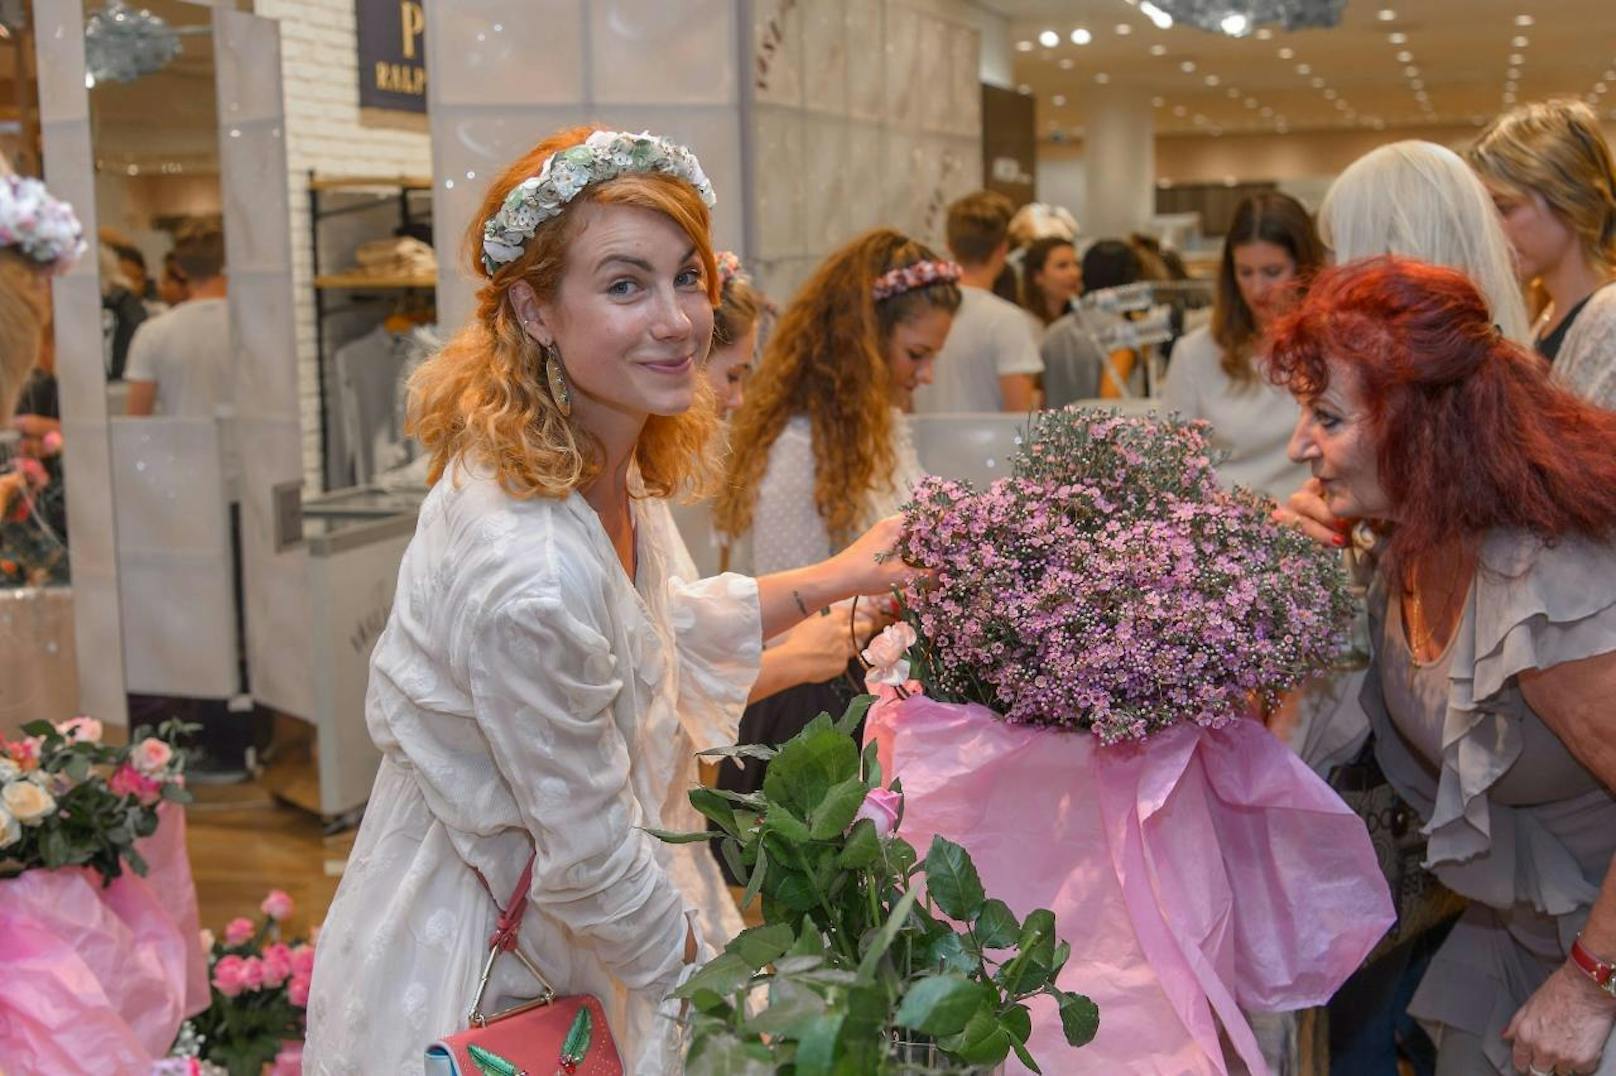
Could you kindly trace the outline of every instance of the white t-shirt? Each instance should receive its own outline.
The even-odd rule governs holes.
[[[222,419],[220,435],[224,472],[228,480],[239,478],[240,466],[234,443],[235,395],[235,359],[231,344],[227,301],[223,298],[192,299],[140,324],[131,342],[125,373],[127,382],[156,382],[155,414],[173,417]]]
[[[1003,376],[1041,373],[1044,368],[1026,311],[985,290],[962,285],[962,303],[953,320],[945,345],[935,358],[932,385],[918,387],[913,397],[917,413],[999,412],[1004,408],[998,379]]]
[[[1235,385],[1221,367],[1221,350],[1206,327],[1182,337],[1174,346],[1163,393],[1165,405],[1187,418],[1211,422],[1213,447],[1229,455],[1216,469],[1219,480],[1226,488],[1241,485],[1282,502],[1310,476],[1309,467],[1290,462],[1285,451],[1299,415],[1299,406],[1288,391],[1272,384],[1260,375],[1251,384]]]

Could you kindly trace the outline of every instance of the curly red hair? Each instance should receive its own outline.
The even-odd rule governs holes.
[[[1402,258],[1365,259],[1322,272],[1298,307],[1277,322],[1271,331],[1270,377],[1302,398],[1317,396],[1329,385],[1332,364],[1350,365],[1358,374],[1376,448],[1381,484],[1397,512],[1389,553],[1405,571],[1415,555],[1498,528],[1524,529],[1548,540],[1573,534],[1608,540],[1616,529],[1616,412],[1600,409],[1551,381],[1545,363],[1506,338],[1493,323],[1486,300],[1462,272]]]

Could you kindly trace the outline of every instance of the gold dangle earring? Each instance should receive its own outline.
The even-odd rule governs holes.
[[[558,348],[553,345],[542,345],[546,377],[549,391],[558,409],[563,417],[570,417],[572,410],[571,390],[567,380]]]

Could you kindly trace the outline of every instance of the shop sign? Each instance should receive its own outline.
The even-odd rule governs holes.
[[[379,109],[422,113],[426,111],[425,25],[424,0],[356,0],[359,82],[359,102],[362,109]]]

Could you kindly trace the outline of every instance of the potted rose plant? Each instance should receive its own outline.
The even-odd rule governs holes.
[[[802,1076],[991,1071],[1013,1052],[1030,1070],[1040,1071],[1026,1046],[1034,997],[1058,1013],[1067,1044],[1077,1047],[1095,1036],[1100,1014],[1090,999],[1054,985],[1072,950],[1056,937],[1054,916],[1045,908],[1017,917],[1003,901],[988,897],[968,852],[939,835],[922,858],[900,835],[904,797],[899,783],[886,784],[873,746],[861,752],[851,734],[872,700],[865,696],[837,722],[823,714],[780,748],[751,745],[705,752],[710,756],[759,758],[770,762],[761,794],[740,794],[700,787],[689,794],[693,806],[717,825],[719,847],[738,877],[748,878],[743,905],[761,898],[763,925],[744,931],[676,992],[689,1003],[691,1040],[686,1067],[691,1076],[719,1073]],[[713,833],[657,834],[671,843],[713,839]]]

